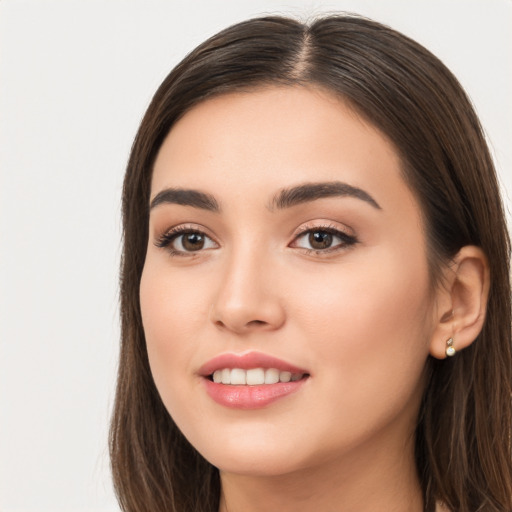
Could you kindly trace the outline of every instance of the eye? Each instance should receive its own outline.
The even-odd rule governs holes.
[[[296,237],[291,246],[294,247],[301,248],[318,253],[321,252],[329,252],[345,248],[358,242],[355,237],[332,227],[317,227],[315,228],[310,228],[303,231]]]
[[[172,240],[171,244],[175,250],[187,252],[199,251],[199,250],[211,248],[217,245],[208,237],[205,234],[197,232],[189,232],[178,235]]]
[[[185,255],[188,253],[198,252],[203,250],[217,248],[218,244],[211,239],[211,238],[201,231],[184,227],[177,227],[163,234],[156,242],[157,247],[166,248],[174,255]]]

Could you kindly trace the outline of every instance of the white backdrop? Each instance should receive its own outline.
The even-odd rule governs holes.
[[[153,93],[168,71],[194,46],[221,28],[251,16],[266,13],[292,14],[304,18],[326,11],[343,10],[357,12],[393,26],[427,46],[454,71],[472,98],[487,131],[504,188],[512,192],[512,0],[356,0],[348,1],[194,0],[184,1],[72,0],[0,0],[0,466],[0,512],[118,512],[111,488],[106,442],[108,418],[113,398],[118,341],[117,270],[120,247],[120,193],[124,168],[134,133]]]

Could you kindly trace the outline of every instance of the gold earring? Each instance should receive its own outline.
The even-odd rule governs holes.
[[[446,348],[445,352],[447,357],[451,357],[455,355],[456,354],[456,350],[454,346],[453,347],[454,342],[453,337],[450,337],[446,342]]]

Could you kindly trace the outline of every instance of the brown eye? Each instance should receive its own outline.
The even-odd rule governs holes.
[[[331,247],[333,240],[333,234],[323,231],[311,231],[308,236],[308,240],[310,245],[312,249],[318,250],[325,249]]]
[[[295,238],[291,245],[293,247],[304,249],[318,253],[327,253],[345,249],[357,243],[356,237],[343,232],[334,228],[323,228],[319,227],[305,230]]]
[[[197,233],[188,233],[183,235],[182,236],[182,245],[184,250],[189,251],[196,251],[204,248],[205,242],[205,238],[203,234]]]
[[[200,231],[185,229],[179,229],[166,233],[159,238],[156,243],[157,247],[166,249],[173,255],[186,255],[195,252],[211,249],[215,249],[219,247],[217,243],[204,233]]]

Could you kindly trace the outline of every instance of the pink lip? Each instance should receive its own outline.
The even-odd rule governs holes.
[[[205,378],[204,381],[208,395],[216,402],[221,405],[226,407],[238,409],[255,409],[262,408],[281,398],[289,395],[299,390],[302,385],[309,379],[305,378],[293,382],[251,386],[247,385],[226,385],[213,382]]]
[[[292,373],[300,373],[304,374],[308,372],[289,363],[269,355],[252,351],[240,354],[230,353],[222,354],[212,359],[203,365],[199,370],[199,374],[203,376],[209,376],[215,371],[221,369],[228,368],[232,369],[237,368],[243,369],[260,368],[274,368],[283,371],[288,371]]]
[[[238,409],[256,409],[264,407],[299,390],[308,378],[303,378],[297,381],[263,385],[226,385],[219,383],[215,383],[208,378],[216,370],[227,368],[249,369],[254,368],[272,368],[293,373],[307,374],[309,376],[308,372],[289,363],[268,355],[256,352],[247,352],[249,353],[237,354],[229,353],[218,356],[209,361],[200,368],[199,374],[204,377],[203,381],[208,394],[215,402],[226,407]]]

